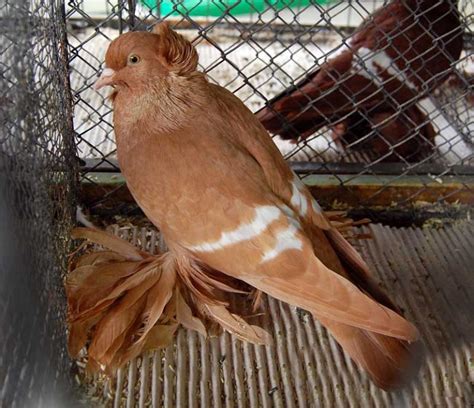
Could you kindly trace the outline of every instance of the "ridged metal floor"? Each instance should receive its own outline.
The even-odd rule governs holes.
[[[272,299],[265,299],[268,326],[275,340],[273,347],[255,346],[241,342],[226,333],[220,338],[207,340],[194,333],[183,330],[179,331],[175,345],[137,360],[118,372],[114,382],[93,381],[89,383],[89,392],[100,405],[120,407],[266,407],[469,407],[474,405],[472,386],[474,378],[473,342],[474,338],[474,231],[472,222],[439,230],[411,228],[401,229],[372,225],[373,239],[362,241],[360,250],[373,268],[379,282],[391,292],[395,301],[419,328],[424,344],[424,355],[417,379],[404,390],[387,393],[376,388],[341,351],[325,330],[306,313]],[[115,226],[113,231],[148,250],[159,243],[159,238],[151,229]]]

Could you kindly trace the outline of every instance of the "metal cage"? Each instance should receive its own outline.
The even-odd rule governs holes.
[[[254,113],[279,92],[292,85],[343,49],[355,28],[384,2],[378,1],[256,1],[150,1],[106,2],[86,1],[68,3],[67,13],[71,83],[75,106],[74,123],[79,156],[84,159],[83,178],[89,181],[105,180],[99,173],[119,171],[115,156],[115,145],[111,117],[111,107],[104,94],[95,92],[91,87],[101,66],[108,43],[123,31],[148,29],[159,20],[167,19],[196,46],[200,56],[200,69],[207,73],[210,80],[232,90]],[[400,140],[390,141],[376,128],[362,130],[365,113],[360,110],[358,122],[349,125],[354,129],[352,139],[342,147],[337,135],[338,124],[328,122],[308,138],[291,144],[274,134],[274,141],[286,158],[313,188],[315,194],[325,206],[342,205],[361,208],[380,206],[412,206],[422,202],[467,202],[472,191],[472,174],[474,115],[472,89],[473,61],[472,57],[473,11],[471,2],[462,0],[458,5],[464,37],[464,49],[460,57],[446,73],[446,80],[429,94],[433,111],[425,111],[424,123],[433,123],[436,136],[425,145],[423,154],[415,159],[400,153],[397,146],[404,145],[416,150],[415,142],[424,136],[419,134],[420,123]],[[109,206],[104,199],[94,195],[88,202],[93,207]],[[411,121],[404,113],[404,106],[395,105],[393,115],[401,114],[403,121]],[[114,182],[114,187],[106,190],[108,199],[113,200],[115,189],[123,189]]]
[[[100,377],[85,385],[80,362],[71,365],[66,349],[65,304],[62,281],[70,248],[69,229],[73,223],[76,200],[84,203],[91,212],[106,217],[137,212],[117,164],[110,103],[104,93],[92,90],[110,41],[127,30],[147,30],[158,21],[167,20],[197,47],[201,68],[212,81],[230,89],[255,113],[282,90],[294,85],[345,47],[352,33],[375,10],[387,3],[379,0],[79,0],[0,0],[0,92],[2,132],[0,139],[0,262],[3,281],[0,285],[1,324],[0,347],[0,406],[73,406],[85,397],[74,393],[73,382],[80,382],[87,396],[86,407],[93,401],[128,406],[200,406],[347,406],[354,402],[355,392],[363,406],[390,406],[403,404],[465,406],[469,398],[469,354],[466,311],[473,311],[466,288],[472,273],[472,228],[463,226],[440,232],[373,226],[374,240],[359,246],[380,279],[396,289],[410,314],[420,321],[431,352],[418,387],[391,396],[373,388],[365,378],[352,377],[356,366],[339,352],[336,345],[308,316],[270,299],[266,300],[277,345],[271,350],[243,344],[227,335],[207,342],[193,333],[180,332],[175,346],[134,361],[109,382]],[[402,222],[407,216],[409,225],[427,207],[432,215],[451,215],[472,205],[474,180],[474,12],[472,0],[457,1],[465,47],[460,56],[444,73],[446,79],[428,94],[433,111],[424,113],[424,123],[432,123],[436,134],[424,147],[424,154],[414,159],[398,152],[397,146],[418,137],[419,124],[402,140],[391,143],[379,129],[359,130],[367,112],[359,112],[352,137],[341,145],[338,135],[341,123],[329,121],[304,140],[292,144],[273,134],[275,144],[325,208],[369,212],[373,219]],[[114,232],[151,252],[162,243],[156,231],[143,224],[116,228]],[[350,375],[335,374],[335,366],[345,366]],[[317,344],[323,354],[314,354],[307,344]],[[374,140],[385,143],[383,152],[373,147]],[[403,106],[394,107],[393,116],[403,113]],[[455,267],[459,274],[445,280]]]

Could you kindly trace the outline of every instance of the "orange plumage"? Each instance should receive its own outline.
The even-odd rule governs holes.
[[[203,74],[196,71],[198,56],[191,44],[163,23],[151,33],[127,33],[112,42],[106,54],[107,68],[95,86],[114,85],[114,120],[120,166],[129,188],[140,207],[163,235],[170,251],[157,257],[138,252],[131,247],[119,248],[118,240],[98,231],[79,230],[79,236],[109,248],[95,256],[93,252],[80,257],[67,283],[72,327],[79,334],[70,338],[71,351],[76,352],[90,337],[89,354],[93,367],[101,364],[111,370],[144,350],[165,344],[179,323],[202,333],[213,332],[220,326],[245,340],[266,344],[271,340],[265,331],[248,323],[227,305],[226,292],[246,292],[250,286],[291,304],[308,310],[325,325],[354,360],[366,369],[379,386],[389,388],[398,385],[411,358],[411,343],[419,337],[416,328],[402,317],[390,301],[371,280],[367,266],[360,256],[334,227],[304,185],[290,169],[264,128],[238,98],[223,88],[210,83]],[[104,278],[104,287],[99,291],[93,276],[111,265],[119,266],[120,276]]]

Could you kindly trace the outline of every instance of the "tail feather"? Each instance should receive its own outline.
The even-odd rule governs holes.
[[[344,267],[346,273],[354,284],[361,290],[369,295],[378,302],[394,311],[399,312],[398,308],[385,293],[378,286],[371,275],[369,268],[358,252],[349,243],[338,230],[335,228],[331,230],[324,231],[325,234]]]
[[[384,333],[378,331],[337,322],[329,317],[315,313],[315,317],[324,325],[349,356],[368,373],[376,385],[384,389],[392,389],[402,386],[416,369],[419,343],[416,339],[398,336],[388,331]],[[348,242],[336,225],[331,221],[335,228],[323,231],[315,227],[311,229],[313,245],[316,254],[328,267],[346,278],[365,294],[376,301],[380,306],[401,317],[401,313],[399,309],[377,284],[371,275],[369,267],[359,254]],[[335,214],[333,218],[337,220],[343,218],[345,214]],[[395,323],[389,322],[390,327]]]
[[[388,390],[401,387],[408,381],[416,370],[416,355],[417,343],[409,343],[402,340],[368,331],[363,330],[326,319],[317,317],[320,322],[326,327],[343,349],[356,363],[366,370],[374,383],[379,387]]]
[[[329,270],[326,271],[326,276],[321,277],[314,274],[316,268],[312,268],[303,275],[299,275],[295,280],[288,276],[282,277],[255,277],[245,276],[245,281],[262,291],[278,299],[306,310],[320,317],[336,320],[341,323],[412,342],[418,339],[418,332],[414,325],[392,310],[376,302],[368,296],[355,289],[353,284],[339,275]]]

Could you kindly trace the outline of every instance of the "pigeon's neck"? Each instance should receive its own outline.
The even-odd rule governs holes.
[[[202,74],[197,74],[186,77],[172,75],[149,83],[141,88],[118,93],[114,101],[115,123],[119,122],[127,127],[146,129],[153,133],[162,132],[170,132],[182,127],[199,111],[203,110],[207,102],[207,95],[206,88],[209,84]]]
[[[197,74],[186,77],[171,76],[153,81],[141,89],[126,90],[118,92],[114,100],[114,125],[117,143],[127,150],[133,149],[137,144],[148,142],[150,138],[161,138],[178,132],[182,129],[190,126],[196,118],[203,115],[208,104],[209,94],[208,90],[209,84],[203,74]]]

